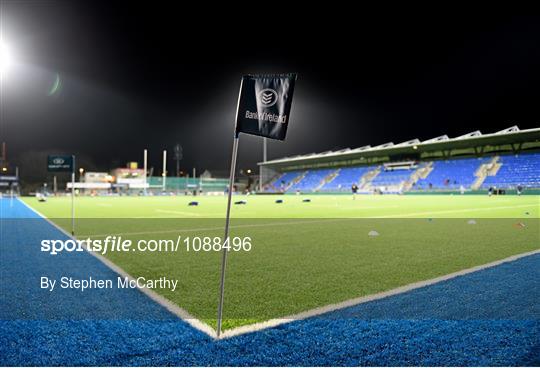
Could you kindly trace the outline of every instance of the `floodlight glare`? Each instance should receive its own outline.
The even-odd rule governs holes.
[[[0,41],[0,75],[4,75],[8,69],[12,62],[11,55],[9,50],[7,46],[4,42]]]

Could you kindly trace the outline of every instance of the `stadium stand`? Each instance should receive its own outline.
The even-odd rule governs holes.
[[[335,192],[350,191],[353,183],[359,184],[362,176],[374,168],[371,166],[367,166],[365,167],[358,167],[344,168],[340,169],[336,177],[332,180],[324,184],[320,191],[328,191]]]
[[[518,184],[525,188],[532,188],[536,191],[527,190],[529,194],[540,192],[540,128],[520,130],[517,125],[492,133],[484,134],[478,130],[452,138],[443,135],[422,141],[414,139],[396,144],[390,142],[372,147],[368,145],[356,148],[351,148],[280,158],[260,163],[261,168],[273,173],[286,173],[282,177],[294,178],[291,185],[284,190],[288,192],[324,192],[328,193],[349,192],[352,183],[358,183],[360,193],[401,193],[409,191],[419,192],[424,191],[453,192],[474,192],[492,187],[500,189],[517,189]]]
[[[468,159],[455,159],[443,161],[437,161],[433,162],[433,168],[427,177],[419,180],[415,186],[417,190],[428,189],[459,189],[462,185],[466,188],[470,188],[476,179],[475,174],[479,167],[484,163],[488,162],[491,159],[466,158]]]
[[[531,153],[529,154],[499,156],[499,162],[501,165],[499,169],[494,176],[487,176],[482,186],[484,188],[495,187],[505,189],[512,189],[520,185],[526,188],[536,188],[540,187],[540,153]]]
[[[321,170],[316,170],[308,171],[306,175],[300,180],[291,186],[286,190],[289,192],[294,192],[298,191],[302,192],[313,191],[319,188],[323,182],[325,178],[336,171],[336,169],[323,169]]]
[[[265,189],[268,192],[275,192],[273,191],[284,192],[289,187],[293,184],[294,180],[298,178],[302,173],[301,171],[290,171],[292,172],[287,172],[273,180]]]
[[[478,179],[477,175],[480,167],[496,161],[500,166],[495,175],[488,174],[480,187],[486,189],[493,186],[498,188],[515,189],[519,184],[526,188],[540,188],[540,152],[519,155],[491,156],[484,158],[469,158],[435,161],[431,162],[431,170],[425,178],[420,178],[413,186],[413,190],[458,190],[462,186],[469,190]],[[364,166],[335,169],[328,169],[310,170],[304,175],[305,171],[294,171],[285,173],[272,182],[272,187],[267,188],[267,191],[308,192],[318,191],[323,192],[349,192],[352,183],[360,184],[361,178],[367,173],[377,168],[376,166]],[[413,183],[415,170],[411,169],[382,169],[379,173],[365,183],[365,189],[380,188],[389,188],[384,192],[396,192],[407,183]],[[324,184],[324,180],[334,172],[335,176]],[[418,167],[423,168],[427,167],[427,163],[420,163]]]
[[[376,176],[371,180],[371,186],[377,187],[384,186],[384,187],[397,186],[395,187],[402,185],[404,182],[409,180],[414,170],[402,170],[398,169],[396,170],[383,170]]]
[[[266,191],[307,192],[319,191],[324,192],[348,192],[353,182],[359,185],[362,177],[367,173],[377,168],[376,166],[365,166],[337,169],[327,169],[311,170],[306,173],[302,171],[293,171],[285,173],[277,178],[267,187]],[[432,162],[431,169],[427,177],[418,179],[413,188],[417,190],[457,190],[462,186],[467,190],[479,179],[476,175],[479,168],[493,160],[494,156],[485,158],[466,158]],[[534,188],[540,187],[540,153],[515,156],[502,156],[499,161],[502,165],[495,176],[486,176],[481,188],[493,186],[500,188],[514,188],[520,184],[525,187]],[[382,169],[379,173],[365,183],[365,188],[389,188],[384,192],[396,192],[407,183],[413,183],[415,170],[411,169]],[[334,172],[335,176],[324,184],[324,180]],[[419,163],[419,168],[427,167],[427,163]]]

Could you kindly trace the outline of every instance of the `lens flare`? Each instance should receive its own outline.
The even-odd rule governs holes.
[[[56,73],[54,82],[47,94],[48,96],[52,96],[56,94],[60,90],[61,86],[61,79],[59,73]]]

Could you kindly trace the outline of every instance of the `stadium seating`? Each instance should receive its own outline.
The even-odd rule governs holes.
[[[487,176],[482,186],[484,188],[495,187],[503,189],[511,189],[520,185],[526,188],[540,188],[540,153],[531,153],[533,154],[508,155],[500,156],[499,161],[502,164],[495,176]]]
[[[362,176],[366,173],[373,169],[375,167],[370,166],[366,167],[360,167],[344,168],[340,169],[336,177],[331,181],[325,184],[321,189],[321,191],[339,192],[342,191],[350,191],[353,183],[358,184]]]
[[[293,181],[295,179],[300,175],[303,173],[300,171],[291,171],[285,173],[277,178],[273,181],[270,184],[265,190],[269,192],[281,191],[285,191],[287,188]]]
[[[297,171],[287,172],[272,182],[266,191],[309,192],[317,190],[324,192],[348,192],[353,182],[359,184],[361,178],[376,166],[364,166],[336,169],[329,169],[309,170],[302,179],[292,185],[295,180],[305,173],[305,171]],[[459,190],[461,186],[468,189],[478,180],[476,174],[481,165],[490,163],[494,158],[493,156],[484,158],[469,158],[433,161],[432,169],[426,178],[418,180],[411,189],[416,190]],[[496,175],[486,177],[481,188],[495,187],[512,189],[521,184],[524,188],[540,188],[540,153],[529,153],[516,156],[512,155],[501,156],[498,161],[501,165]],[[387,171],[383,170],[368,182],[366,188],[387,188],[386,192],[390,193],[397,192],[399,187],[405,182],[415,178],[413,169],[396,169]],[[336,176],[321,187],[325,178],[337,171]],[[420,163],[417,168],[427,167],[428,163]],[[403,190],[409,190],[408,186]]]
[[[409,180],[414,170],[400,169],[395,170],[389,170],[387,171],[383,170],[376,176],[371,180],[371,185],[374,187],[380,187],[399,186],[405,181]]]
[[[491,158],[482,159],[472,158],[465,159],[455,159],[443,161],[433,161],[433,169],[427,177],[418,181],[415,186],[415,189],[419,190],[432,189],[440,190],[449,189],[459,189],[462,185],[466,188],[470,188],[477,178],[475,174],[479,167],[483,164],[489,162]]]
[[[322,183],[322,182],[327,176],[336,171],[336,169],[323,169],[319,170],[312,170],[307,173],[304,178],[303,178],[298,182],[292,185],[287,191],[290,192],[294,192],[298,191],[303,192],[309,192],[313,191],[319,187]]]

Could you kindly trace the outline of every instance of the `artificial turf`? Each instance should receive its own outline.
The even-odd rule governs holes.
[[[491,218],[540,218],[540,196],[531,195],[517,196],[455,195],[411,195],[357,196],[355,201],[350,195],[287,195],[285,196],[233,196],[239,200],[245,200],[248,204],[240,206],[233,206],[232,213],[233,218],[325,218],[376,217],[381,216],[398,218],[403,217],[429,217],[452,218],[474,217]],[[77,197],[75,201],[76,217],[83,218],[224,218],[225,214],[226,198],[222,196],[202,196],[198,197],[182,196],[175,197],[165,196],[131,197]],[[23,197],[22,200],[49,218],[67,218],[71,216],[71,197],[49,197],[48,202],[38,202],[34,197]],[[188,207],[188,203],[195,200],[199,202],[199,206]],[[302,200],[307,198],[313,201],[306,203]],[[283,203],[274,203],[278,199],[283,199]]]
[[[4,318],[0,323],[0,364],[5,365],[116,365],[123,366],[178,365],[341,366],[365,365],[376,366],[451,366],[538,366],[539,308],[539,254],[401,294],[344,309],[320,317],[297,321],[274,328],[221,340],[215,340],[177,319],[135,290],[94,290],[84,293],[67,289],[50,292],[38,289],[39,277],[45,275],[54,277],[61,275],[114,277],[114,272],[86,253],[64,254],[52,257],[40,252],[36,245],[40,239],[49,237],[68,238],[41,219],[20,220],[21,217],[37,217],[16,200],[11,207],[9,201],[0,199],[0,211],[3,215],[2,292],[5,302],[0,311]]]
[[[248,252],[230,252],[227,274],[224,327],[229,328],[280,317],[421,281],[539,248],[540,231],[539,218],[540,197],[536,196],[489,197],[485,196],[360,196],[355,199],[343,196],[311,196],[312,203],[301,202],[306,196],[284,196],[284,203],[277,204],[275,196],[256,196],[242,197],[248,204],[233,207],[232,236],[252,237],[252,249]],[[192,197],[82,197],[76,199],[77,231],[80,237],[122,234],[129,239],[173,239],[179,236],[222,236],[225,197],[198,197],[199,206],[188,207]],[[220,265],[220,252],[188,252],[182,247],[176,252],[117,252],[106,254],[109,259],[133,276],[152,278],[166,277],[179,280],[180,288],[174,292],[164,288],[154,290],[214,327],[215,321]],[[69,230],[70,198],[51,198],[43,204],[32,198],[24,198],[25,202],[64,228]],[[379,236],[368,236],[373,229]]]

